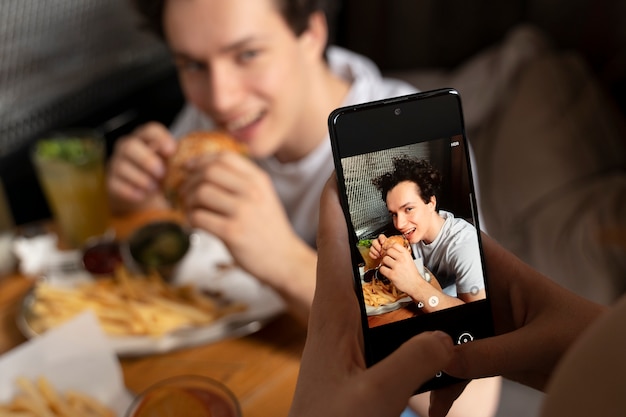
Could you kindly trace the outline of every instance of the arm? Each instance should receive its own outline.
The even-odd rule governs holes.
[[[322,195],[318,245],[319,257],[316,289],[297,387],[290,415],[301,417],[322,415],[331,416],[355,415],[366,416],[397,416],[406,405],[411,394],[438,369],[443,369],[452,375],[468,379],[501,374],[526,385],[542,389],[558,361],[572,343],[605,309],[558,286],[519,260],[485,236],[484,245],[488,273],[491,278],[491,292],[497,336],[452,347],[450,337],[439,332],[422,334],[411,339],[388,357],[371,368],[365,369],[359,310],[353,288],[346,226],[337,197],[336,181],[333,176]],[[444,416],[465,387],[461,384],[431,393],[430,416]],[[427,363],[414,359],[429,356]]]
[[[454,359],[444,371],[454,376],[467,379],[479,378],[492,375],[501,375],[509,379],[539,390],[544,390],[557,364],[568,349],[587,328],[601,315],[606,312],[606,307],[596,304],[561,287],[524,263],[487,236],[483,235],[483,246],[490,283],[490,295],[497,336],[456,346]],[[431,399],[431,417],[444,416],[460,391],[457,387],[439,391]]]
[[[276,290],[282,295],[294,315],[306,323],[315,288],[315,267],[317,260],[317,253],[295,233],[268,175],[251,160],[235,153],[223,152],[193,161],[189,166],[189,176],[180,191],[185,197],[186,213],[191,225],[213,234],[223,241],[238,264],[249,273]]]
[[[290,413],[292,417],[323,416],[397,417],[406,406],[409,398],[415,390],[448,362],[452,348],[451,339],[442,332],[425,333],[413,338],[380,363],[370,368],[365,368],[359,307],[353,286],[350,250],[348,244],[347,229],[337,196],[336,182],[333,176],[322,196],[318,245],[317,284],[309,324],[307,340],[303,354],[298,382]],[[427,363],[416,361],[415,357],[429,357]]]
[[[380,272],[386,277],[393,282],[396,287],[410,296],[415,302],[423,304],[422,310],[427,313],[444,309],[463,304],[463,300],[448,295],[433,286],[422,277],[416,267],[410,252],[399,244],[395,244],[387,250],[380,267]]]

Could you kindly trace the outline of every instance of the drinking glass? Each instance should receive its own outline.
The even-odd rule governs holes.
[[[137,396],[126,413],[126,417],[166,417],[171,416],[200,417],[241,417],[241,411],[237,398],[225,385],[208,377],[197,375],[184,375],[169,378],[155,384]]]
[[[79,129],[54,132],[36,141],[31,153],[31,158],[41,185],[57,225],[61,244],[68,249],[76,249],[82,247],[89,238],[103,235],[109,226],[110,214],[105,186],[105,169],[106,143],[102,136],[91,130]]]

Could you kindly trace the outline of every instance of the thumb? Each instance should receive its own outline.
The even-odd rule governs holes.
[[[392,384],[383,384],[381,388],[386,398],[397,397],[407,401],[421,385],[432,378],[448,364],[452,357],[453,351],[453,344],[451,339],[446,333],[439,331],[425,332],[410,339],[382,361],[372,367],[372,377],[380,381],[396,381]]]

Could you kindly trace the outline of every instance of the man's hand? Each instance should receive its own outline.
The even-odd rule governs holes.
[[[130,134],[121,138],[116,142],[114,151],[109,163],[107,178],[107,187],[110,199],[111,208],[114,213],[120,213],[148,208],[166,208],[167,204],[161,192],[160,185],[166,172],[167,160],[176,151],[176,142],[166,127],[156,122],[152,122],[138,128]]]

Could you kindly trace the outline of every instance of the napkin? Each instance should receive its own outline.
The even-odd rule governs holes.
[[[122,372],[117,357],[110,346],[93,313],[85,312],[64,324],[13,349],[0,357],[0,402],[8,403],[19,390],[16,384],[16,378],[22,376],[34,380],[40,376],[45,376],[59,392],[72,389],[93,397],[114,410],[118,416],[122,416],[132,401],[132,397],[124,385]]]
[[[15,238],[13,245],[13,250],[19,261],[19,269],[22,274],[30,276],[36,276],[46,274],[52,271],[59,271],[74,272],[81,267],[82,258],[80,250],[59,250],[57,247],[57,236],[54,234],[44,234],[31,237],[20,236]]]

